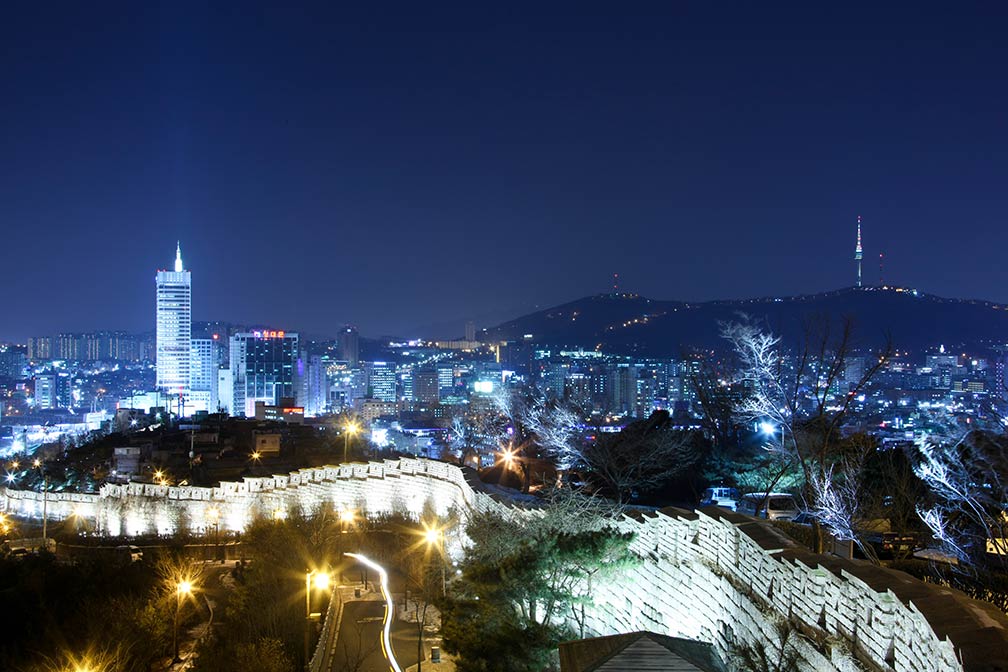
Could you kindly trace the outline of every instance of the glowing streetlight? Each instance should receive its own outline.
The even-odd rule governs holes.
[[[352,523],[355,519],[355,512],[351,509],[345,509],[341,510],[339,515],[341,523],[347,524]]]
[[[34,468],[38,469],[43,477],[43,512],[42,516],[43,530],[43,547],[48,549],[47,542],[47,526],[48,480],[48,474],[43,468],[43,463],[41,459],[35,458],[33,462]]]
[[[310,570],[305,572],[305,601],[306,609],[304,639],[304,654],[305,668],[307,671],[309,665],[310,633],[310,626],[313,621],[321,617],[321,613],[313,614],[311,610],[311,589],[313,584],[317,590],[327,590],[330,584],[330,577],[328,573],[320,572],[317,570]]]
[[[446,581],[444,561],[444,533],[443,529],[435,527],[430,527],[425,524],[425,529],[423,535],[428,548],[436,548],[438,552],[441,569],[442,596],[446,595]]]
[[[174,615],[173,630],[173,650],[174,652],[173,663],[178,663],[182,660],[179,655],[178,632],[178,628],[179,614],[183,597],[191,596],[193,591],[193,585],[191,581],[184,579],[176,583],[176,606]]]
[[[769,436],[774,436],[777,430],[776,426],[770,422],[764,421],[759,423],[759,428],[762,433]]]
[[[254,451],[251,455],[251,459],[255,461],[259,461],[261,457],[261,455],[258,451]]]
[[[505,464],[508,468],[512,467],[516,459],[516,455],[514,450],[509,447],[502,452],[502,458]]]
[[[344,431],[344,448],[343,463],[346,463],[348,459],[348,443],[350,436],[354,435],[360,430],[360,426],[356,422],[350,421],[343,427]]]

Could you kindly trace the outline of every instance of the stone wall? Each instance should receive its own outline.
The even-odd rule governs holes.
[[[809,553],[765,523],[714,508],[694,512],[672,509],[624,518],[619,526],[636,534],[633,549],[643,561],[614,580],[594,586],[594,606],[586,622],[589,633],[601,635],[643,630],[711,642],[725,660],[740,645],[777,649],[782,628],[801,635],[790,637],[802,670],[1005,670],[1004,653],[1008,648],[1008,619],[993,607],[969,599],[955,591],[928,586],[901,573]],[[464,510],[498,510],[515,516],[530,513],[473,488],[465,473],[453,465],[423,459],[401,459],[303,469],[284,475],[250,478],[209,488],[145,484],[105,485],[97,495],[48,493],[46,507],[52,520],[77,515],[108,535],[170,534],[183,529],[241,531],[256,516],[283,516],[296,505],[309,509],[325,503],[374,515],[398,510],[418,516],[428,502],[442,516],[454,507]],[[1,500],[8,512],[30,517],[42,515],[41,493],[4,489]],[[448,540],[449,552],[458,555],[465,540],[457,536]]]

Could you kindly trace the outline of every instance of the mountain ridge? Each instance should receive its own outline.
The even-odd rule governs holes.
[[[1008,342],[1008,305],[985,300],[946,298],[903,287],[853,287],[805,295],[700,301],[654,300],[634,294],[616,293],[588,296],[516,318],[485,331],[487,340],[526,341],[543,344],[572,346],[650,356],[677,356],[683,349],[723,347],[719,325],[748,315],[779,335],[791,346],[803,342],[809,323],[831,323],[836,329],[844,318],[852,319],[855,345],[865,350],[880,347],[891,340],[895,348],[920,350],[944,344],[956,351],[962,348],[986,348]]]

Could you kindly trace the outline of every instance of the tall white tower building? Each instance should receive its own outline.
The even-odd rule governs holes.
[[[175,406],[180,398],[184,402],[188,398],[190,389],[191,345],[191,273],[183,269],[179,243],[177,248],[173,271],[161,270],[156,275],[156,385],[158,390],[173,397],[171,404]]]
[[[862,287],[862,266],[861,268],[863,253],[861,239],[861,218],[859,214],[857,217],[857,238],[855,254],[855,259],[857,263],[857,287]]]

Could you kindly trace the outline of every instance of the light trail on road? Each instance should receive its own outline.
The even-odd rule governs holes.
[[[343,554],[355,559],[373,569],[379,574],[381,590],[385,601],[385,614],[381,642],[383,650],[393,672],[403,672],[394,656],[390,636],[390,630],[394,612],[394,607],[388,585],[388,576],[386,570],[375,562],[360,554],[347,552]]]

